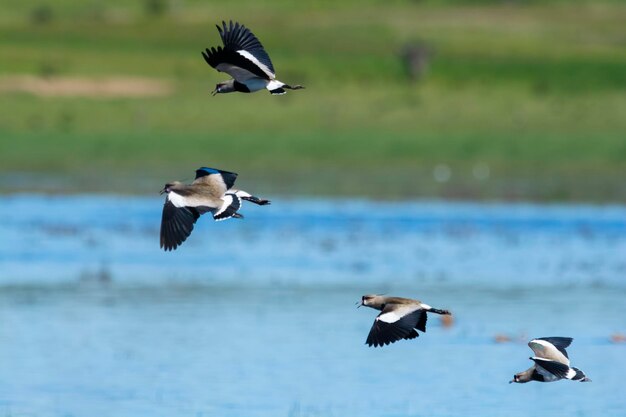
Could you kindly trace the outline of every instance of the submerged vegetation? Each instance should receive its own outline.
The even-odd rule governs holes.
[[[309,5],[278,0],[232,5],[222,2],[191,1],[77,2],[65,0],[54,2],[4,2],[0,22],[0,190],[121,191],[153,192],[163,181],[189,174],[198,166],[213,165],[245,174],[246,181],[274,193],[339,194],[371,196],[626,201],[626,48],[626,5],[619,2],[548,1],[478,2],[448,1],[341,2],[320,1]],[[244,23],[259,36],[272,57],[281,81],[306,84],[307,89],[276,98],[262,92],[251,95],[234,94],[212,97],[208,94],[217,82],[228,78],[206,66],[199,53],[220,40],[213,24],[232,18]],[[140,79],[169,86],[166,94],[123,96],[85,91],[81,94],[42,94],[22,87],[15,80],[27,74],[48,81]],[[412,45],[424,46],[421,67],[407,67],[407,50]]]

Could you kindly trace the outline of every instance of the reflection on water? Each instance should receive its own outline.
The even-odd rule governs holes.
[[[0,383],[0,409],[6,416],[372,416],[524,416],[537,413],[567,416],[623,416],[626,408],[622,390],[626,345],[610,344],[609,335],[626,330],[626,209],[622,207],[562,207],[428,203],[377,204],[363,201],[277,201],[270,207],[245,206],[246,220],[215,223],[204,217],[188,241],[177,252],[165,253],[157,248],[161,200],[152,198],[4,196],[0,210],[0,357],[3,373]],[[364,292],[388,292],[420,298],[432,305],[454,311],[455,325],[444,329],[437,315],[430,316],[427,335],[378,350],[363,345],[376,311],[353,305]],[[589,384],[573,383],[508,385],[511,375],[530,366],[530,349],[519,339],[550,335],[575,337],[570,353],[573,362],[594,380]],[[493,342],[497,334],[510,335],[515,341],[501,344]]]

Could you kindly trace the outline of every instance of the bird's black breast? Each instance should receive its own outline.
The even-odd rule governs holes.
[[[248,87],[246,85],[235,80],[234,82],[234,86],[235,90],[239,92],[250,93],[250,91]]]
[[[531,376],[531,380],[534,380],[540,382],[546,382],[544,376],[542,375],[535,369],[532,374]]]

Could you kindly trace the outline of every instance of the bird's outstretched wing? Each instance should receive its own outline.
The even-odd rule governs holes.
[[[543,340],[554,345],[556,349],[560,351],[565,357],[568,357],[567,353],[565,349],[570,346],[574,338],[566,337],[544,337],[542,338],[538,338],[538,340]]]
[[[170,251],[175,249],[186,240],[191,233],[197,220],[200,216],[202,211],[194,207],[176,207],[167,197],[163,208],[160,232],[160,247],[166,251]]]
[[[535,354],[538,357],[555,361],[560,362],[569,366],[569,359],[565,348],[569,346],[573,339],[565,337],[545,337],[543,338],[538,338],[531,340],[528,344]]]
[[[267,68],[272,77],[276,74],[269,56],[256,36],[247,28],[243,25],[230,21],[228,26],[223,20],[221,28],[216,25],[222,39],[225,48],[239,52],[244,51],[253,56],[256,61]]]
[[[408,306],[404,308],[398,308],[394,305],[387,305],[376,318],[367,337],[366,344],[375,347],[387,345],[402,339],[412,339],[418,337],[418,333],[413,329],[417,328],[425,331],[426,317],[426,311],[413,306]]]
[[[202,54],[206,62],[211,66],[219,71],[226,72],[239,82],[255,77],[271,80],[275,78],[275,71],[269,56],[256,36],[247,28],[243,25],[230,21],[228,25],[223,20],[222,27],[218,26],[217,27],[223,42],[224,46],[213,47],[205,50]]]

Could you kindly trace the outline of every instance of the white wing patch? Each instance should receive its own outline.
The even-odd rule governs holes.
[[[178,208],[187,206],[185,197],[184,197],[176,193],[172,191],[168,193],[167,197],[170,202],[176,207],[178,207]]]
[[[552,347],[554,346],[550,343],[544,340],[537,339],[533,339],[530,343],[531,343],[543,346],[542,347],[542,349],[548,347]]]
[[[390,312],[382,314],[375,319],[378,320],[382,321],[386,323],[394,323],[401,319],[402,317],[403,316],[399,315],[394,311],[390,311]]]
[[[564,364],[569,365],[570,362],[568,358],[563,355],[554,345],[544,340],[538,339],[532,339],[528,344],[529,346],[537,356],[541,358],[553,360]]]
[[[258,59],[248,52],[244,50],[238,50],[237,53],[238,53],[242,56],[250,61],[259,68],[266,74],[267,74],[270,79],[274,79],[275,75],[269,68],[258,60]]]
[[[273,79],[267,84],[266,88],[271,91],[272,90],[274,90],[280,88],[285,85],[285,84],[280,81]]]
[[[248,193],[242,190],[230,189],[229,192],[233,192],[236,195],[241,198],[247,197],[251,197],[251,194]]]
[[[544,357],[544,352],[547,346],[545,341],[534,339],[535,340],[531,340],[528,344],[529,346],[535,353],[537,355],[540,357]]]
[[[566,376],[566,378],[571,380],[572,378],[576,376],[576,371],[574,369],[570,368],[567,373]]]
[[[377,317],[377,319],[387,323],[394,323],[406,316],[418,310],[421,310],[420,306],[416,305],[394,305],[394,308],[390,311],[384,313]]]
[[[218,71],[227,73],[233,78],[239,82],[244,83],[248,80],[256,78],[260,78],[258,76],[249,71],[234,65],[225,63],[220,63],[215,67]]]

